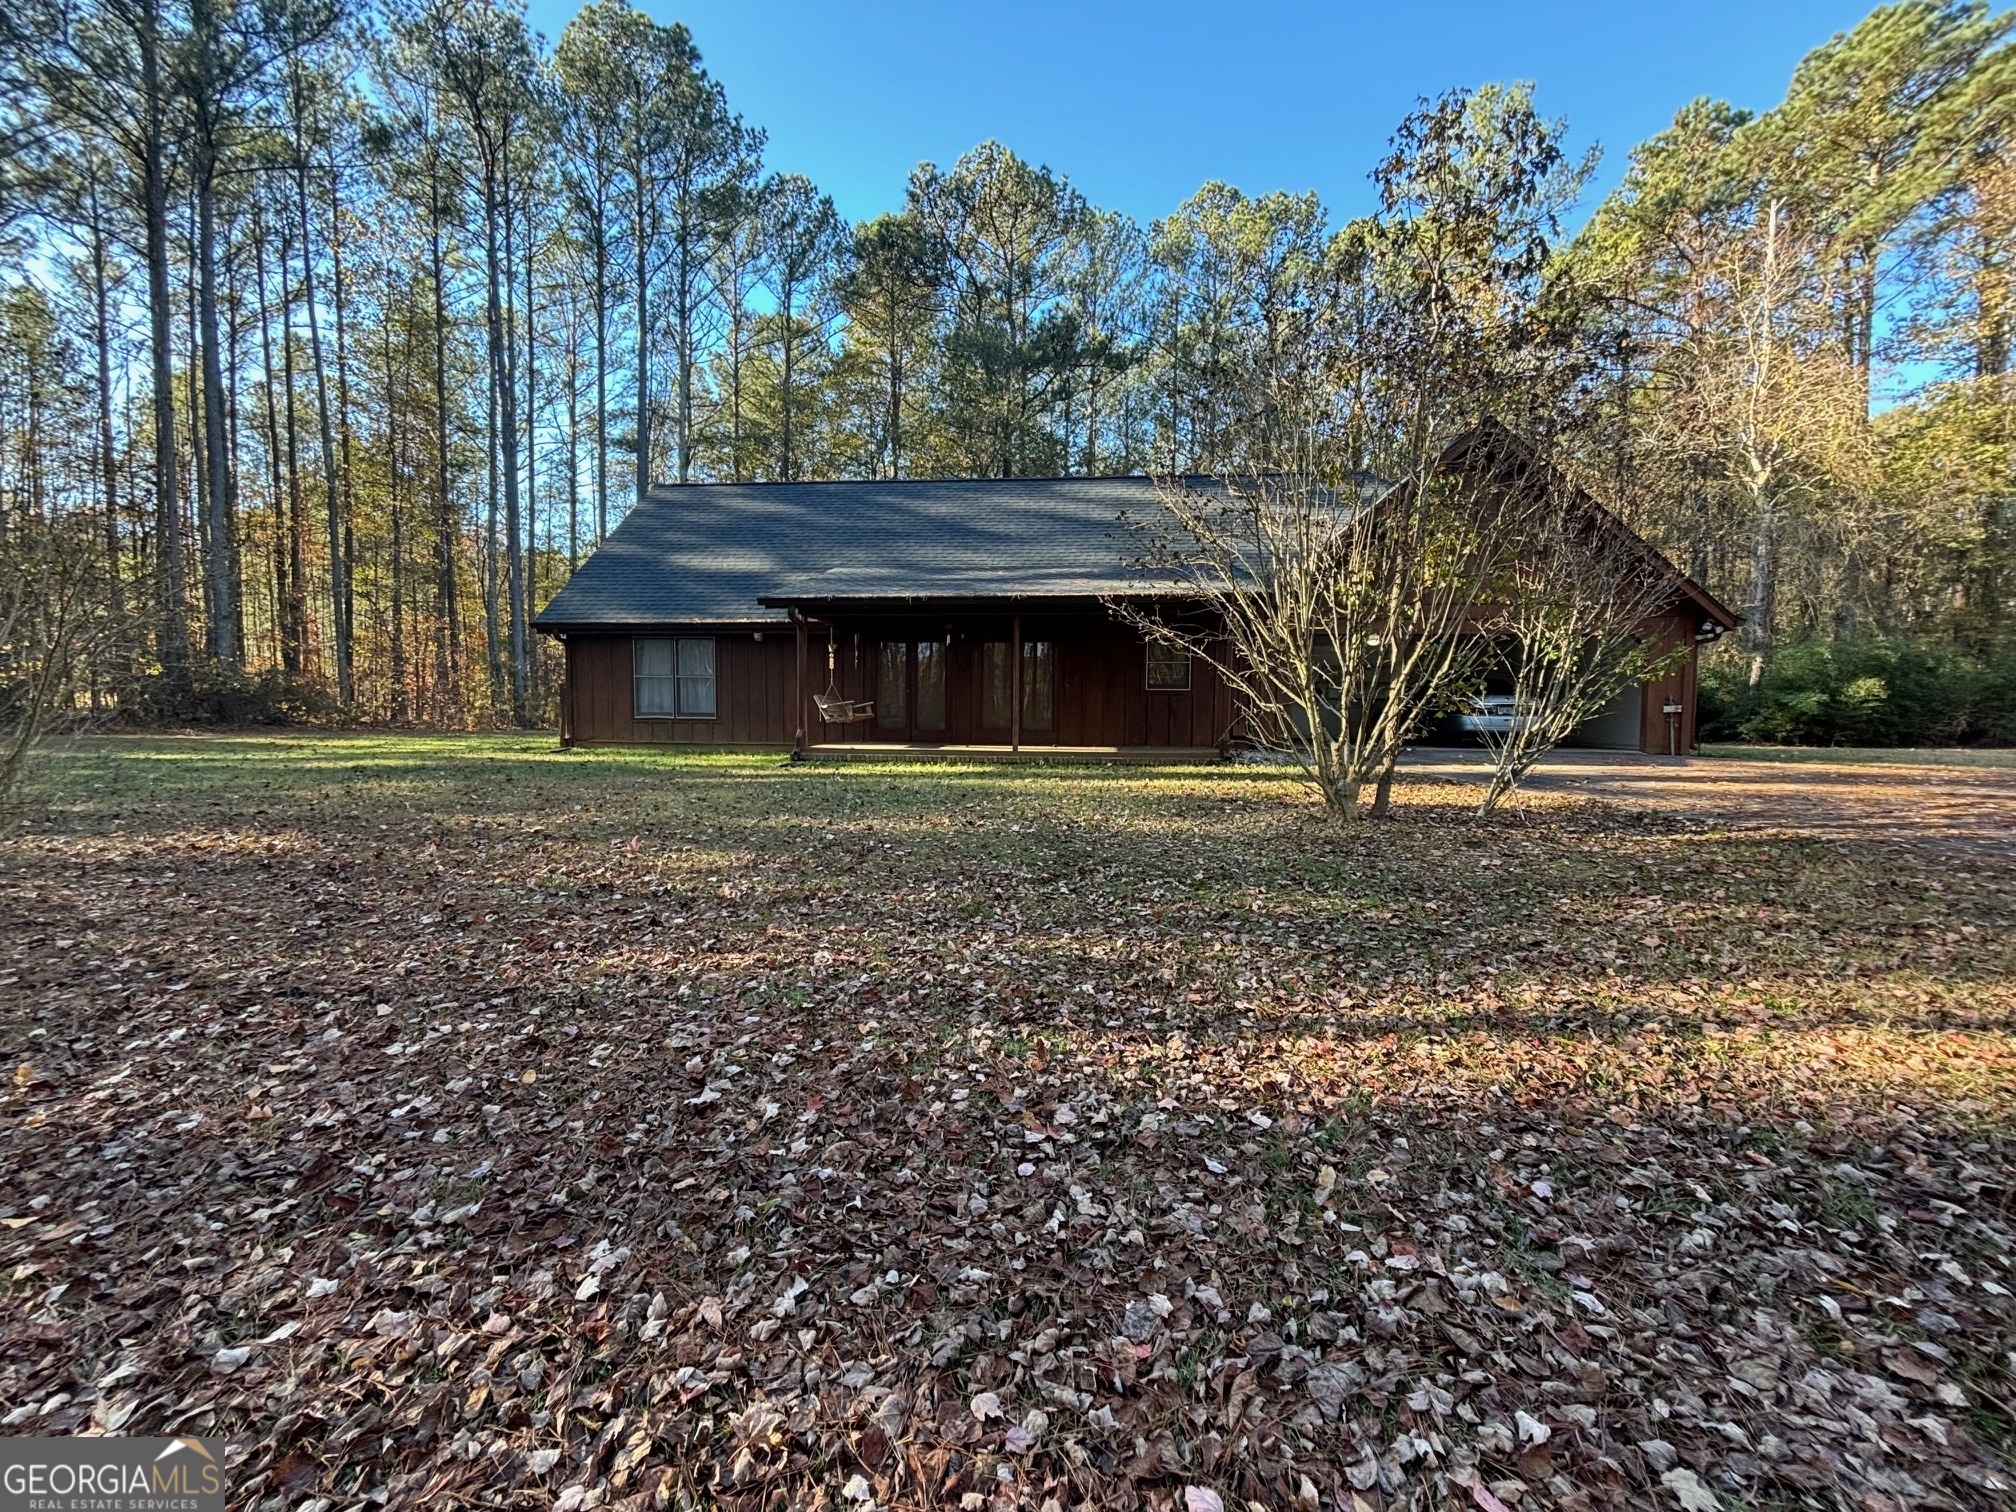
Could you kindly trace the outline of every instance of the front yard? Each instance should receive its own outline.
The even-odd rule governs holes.
[[[554,752],[547,737],[107,739],[61,757],[31,821],[0,837],[0,1026],[12,1071],[0,1107],[0,1410],[9,1431],[226,1434],[234,1505],[268,1508],[915,1507],[1991,1507],[2011,1504],[2016,1450],[2016,1141],[2016,857],[1727,825],[1550,790],[1480,827],[1459,788],[1411,780],[1393,822],[1341,831],[1276,769],[794,767],[776,759]]]

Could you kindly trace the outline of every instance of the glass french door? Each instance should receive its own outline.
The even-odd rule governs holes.
[[[929,742],[942,739],[947,729],[947,648],[941,639],[906,641],[884,641],[878,644],[877,664],[876,727],[884,738]]]
[[[1054,727],[1054,690],[1055,668],[1054,643],[1048,640],[1025,638],[1022,647],[1021,682],[1022,693],[1021,726],[1026,738],[1047,736]],[[1009,641],[985,641],[980,648],[980,725],[990,738],[1005,738],[1012,727],[1013,683]]]

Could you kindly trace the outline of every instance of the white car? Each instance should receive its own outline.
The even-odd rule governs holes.
[[[1517,699],[1510,694],[1481,694],[1466,699],[1457,717],[1457,726],[1462,732],[1483,736],[1508,735],[1530,723],[1533,716],[1521,713]]]

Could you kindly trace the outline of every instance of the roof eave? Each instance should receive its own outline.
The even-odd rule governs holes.
[[[828,605],[946,607],[967,605],[1096,604],[1119,598],[1163,598],[1195,596],[1177,587],[1159,588],[1128,585],[1111,588],[1062,590],[1053,592],[1027,591],[1008,593],[968,593],[836,592],[768,595],[760,596],[757,601],[765,606],[798,609]]]
[[[789,621],[784,615],[742,614],[733,616],[707,615],[687,615],[644,618],[604,619],[563,619],[535,618],[531,628],[540,633],[558,636],[577,633],[626,633],[659,629],[670,626],[691,626],[722,630],[748,629],[752,631],[766,631],[777,628],[788,628]]]

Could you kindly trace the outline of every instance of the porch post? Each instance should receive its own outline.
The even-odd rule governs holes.
[[[575,697],[577,680],[573,664],[573,648],[570,640],[563,634],[560,638],[563,668],[563,682],[560,713],[561,717],[560,744],[563,749],[570,749],[574,746],[575,734]]]
[[[1012,618],[1010,653],[1011,663],[1011,750],[1020,751],[1023,698],[1023,668],[1022,617],[1018,611]]]
[[[808,629],[804,616],[795,608],[790,611],[796,633],[795,684],[794,701],[797,725],[794,737],[794,754],[804,754],[808,742],[809,716],[807,708],[808,688]]]

